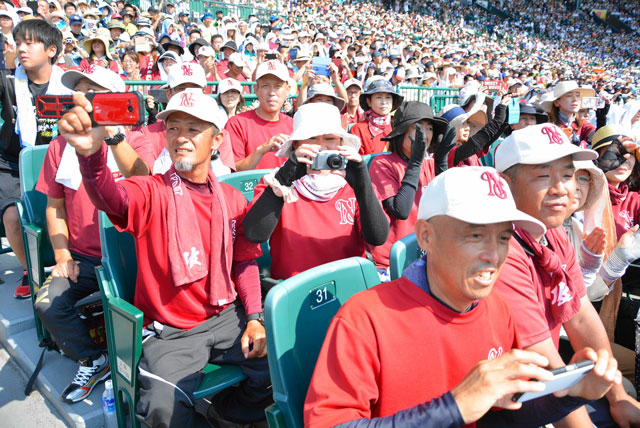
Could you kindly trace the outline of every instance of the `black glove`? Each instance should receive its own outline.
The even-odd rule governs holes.
[[[439,142],[434,153],[434,162],[436,170],[436,175],[447,170],[448,168],[448,155],[455,145],[454,140],[457,134],[456,129],[452,127],[448,127],[444,134],[444,137],[442,137],[442,141]]]
[[[410,165],[414,164],[421,166],[423,160],[425,155],[426,147],[426,142],[424,137],[424,133],[420,125],[416,124],[415,138],[410,136],[411,144],[411,150],[409,162]]]
[[[275,175],[275,179],[279,181],[283,186],[290,187],[294,181],[306,175],[307,171],[306,165],[299,162],[296,156],[295,151],[292,151],[288,159],[280,168]]]

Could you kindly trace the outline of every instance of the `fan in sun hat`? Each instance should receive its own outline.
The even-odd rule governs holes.
[[[219,131],[223,129],[227,121],[226,115],[222,113],[214,99],[205,94],[199,89],[187,89],[172,97],[169,101],[165,110],[157,114],[157,118],[164,121],[174,112],[184,112],[205,122],[213,124]]]
[[[404,101],[394,114],[392,131],[381,140],[389,141],[399,136],[403,136],[409,127],[413,124],[423,120],[429,120],[433,125],[433,136],[432,141],[436,141],[437,136],[444,133],[448,124],[447,120],[435,116],[431,107],[424,103],[416,101]]]
[[[110,60],[114,60],[112,56],[109,49],[109,39],[98,33],[96,33],[83,42],[83,47],[90,57],[93,53],[92,45],[94,41],[99,40],[104,44],[105,48],[105,54]]]
[[[622,145],[616,142],[625,137],[632,137],[632,131],[625,126],[618,124],[613,124],[602,127],[595,132],[592,138],[592,148],[596,151],[600,151],[604,148],[606,148],[602,153],[597,161],[597,166],[606,172],[616,168],[626,161],[625,155],[629,153]],[[636,147],[635,154],[636,160],[640,161],[640,155]]]
[[[553,124],[545,123],[546,124],[535,125],[515,131],[498,146],[495,152],[495,167],[498,171],[502,172],[517,164],[534,165],[548,163],[570,155],[574,161],[595,160],[598,156],[597,151],[582,149],[571,143],[566,135],[560,128]]]
[[[594,164],[593,161],[574,161],[574,164],[576,172],[580,170],[585,170],[589,172],[591,178],[591,182],[589,186],[589,192],[587,197],[581,207],[577,207],[579,211],[586,210],[594,205],[598,200],[602,194],[607,184],[606,178],[603,171]]]
[[[318,83],[311,86],[308,91],[307,98],[303,104],[314,103],[313,99],[318,96],[326,96],[331,98],[335,107],[340,111],[345,107],[346,103],[343,99],[337,96],[333,88],[330,84],[326,83]]]
[[[371,81],[367,86],[365,91],[361,93],[359,100],[361,106],[365,111],[370,108],[367,101],[367,98],[376,93],[390,93],[393,98],[393,102],[392,111],[397,109],[403,101],[404,97],[398,93],[394,88],[389,81],[382,79],[377,79]]]
[[[550,112],[554,102],[569,92],[578,91],[580,92],[581,97],[594,97],[595,93],[594,89],[590,87],[580,87],[577,82],[572,80],[573,81],[564,81],[560,82],[554,87],[552,95],[547,98],[543,101],[541,103],[542,108],[547,112]]]
[[[334,135],[339,136],[342,140],[342,145],[351,146],[357,151],[359,150],[361,145],[359,137],[346,132],[341,124],[340,112],[336,107],[326,103],[311,103],[302,105],[294,115],[293,126],[293,130],[288,140],[284,142],[280,149],[276,152],[276,156],[283,157],[288,157],[292,150],[294,141],[301,141],[322,135]]]

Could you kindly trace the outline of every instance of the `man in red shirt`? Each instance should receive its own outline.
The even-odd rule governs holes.
[[[360,104],[359,99],[363,89],[361,82],[357,79],[351,78],[344,83],[344,87],[347,93],[347,103],[342,115],[342,125],[344,129],[348,131],[351,126],[361,121],[363,117],[364,111]]]
[[[135,239],[138,269],[134,305],[143,311],[149,336],[145,340],[139,365],[141,389],[139,402],[135,410],[139,418],[148,426],[172,426],[178,422],[186,427],[206,425],[206,420],[195,411],[192,392],[201,384],[203,368],[210,362],[239,365],[248,377],[238,388],[230,388],[216,395],[207,417],[218,422],[221,417],[237,423],[251,423],[264,420],[264,409],[271,401],[270,394],[258,269],[255,258],[261,254],[259,246],[246,241],[241,225],[247,203],[242,194],[231,186],[218,182],[209,167],[212,151],[221,144],[224,119],[214,100],[197,89],[183,91],[170,100],[165,110],[157,116],[167,124],[166,140],[173,166],[163,175],[134,177],[116,183],[106,167],[103,127],[92,127],[89,113],[91,106],[82,94],[74,94],[75,107],[59,121],[60,132],[76,150],[84,184],[94,205],[105,212],[118,229],[132,234]]]
[[[281,110],[289,94],[290,89],[288,68],[278,60],[270,60],[259,65],[256,71],[256,94],[258,98],[259,106],[255,109],[235,115],[228,120],[225,130],[229,133],[236,161],[236,171],[256,169],[274,168],[283,164],[286,159],[276,157],[275,153],[287,139],[293,128],[293,122],[292,118],[282,113]]]
[[[549,379],[550,373],[542,368],[549,362],[539,354],[514,349],[520,347],[518,333],[509,308],[499,294],[490,292],[508,252],[514,224],[533,233],[544,233],[545,229],[540,222],[517,210],[506,183],[494,169],[485,167],[453,168],[436,177],[425,189],[421,199],[416,227],[417,241],[427,254],[407,268],[400,279],[364,291],[350,298],[331,322],[312,377],[304,408],[305,427],[389,427],[396,426],[451,427],[475,423],[494,405],[519,412],[500,412],[506,419],[540,426],[559,418],[585,401],[574,397],[559,399],[551,395],[521,404],[512,401],[513,393],[543,390],[540,383],[521,379]],[[598,398],[607,391],[611,382],[618,383],[622,380],[615,361],[607,352],[582,349],[575,358],[596,360],[611,371],[606,375],[601,371],[570,390],[569,395],[591,399]]]
[[[574,250],[561,226],[571,208],[576,189],[573,160],[595,160],[598,153],[574,146],[558,126],[551,124],[540,124],[513,132],[496,150],[495,159],[496,169],[501,172],[509,184],[519,209],[544,223],[547,228],[547,233],[532,233],[516,228],[507,260],[495,285],[512,308],[524,349],[537,352],[547,357],[551,368],[563,366],[564,362],[558,351],[560,328],[564,327],[574,350],[586,346],[611,351],[609,340],[599,317],[588,298],[582,275]],[[640,421],[640,405],[626,394],[622,386],[614,386],[607,395],[611,415],[602,415],[597,406],[591,420],[583,407],[564,419],[562,426],[579,427],[591,426],[592,422],[598,426],[609,426],[612,417],[621,426],[637,425]]]
[[[78,372],[60,396],[61,401],[71,404],[84,400],[98,383],[109,376],[109,362],[103,351],[92,339],[85,323],[78,315],[74,305],[81,299],[99,290],[94,267],[101,265],[101,254],[97,210],[91,203],[83,183],[75,150],[59,135],[49,145],[36,187],[37,190],[47,195],[47,206],[46,211],[47,227],[56,262],[51,274],[37,293],[35,307],[38,316],[65,355],[79,363]],[[117,74],[103,67],[91,67],[86,72],[68,71],[61,76],[61,83],[71,90],[82,92],[126,92],[125,84]],[[121,143],[109,147],[108,164],[114,176],[120,176],[118,165],[129,165],[128,152],[131,148],[123,148]],[[109,134],[112,141],[118,132],[117,127],[109,127]]]

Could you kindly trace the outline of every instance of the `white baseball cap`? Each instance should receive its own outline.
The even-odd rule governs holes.
[[[547,230],[543,223],[523,212],[518,210],[507,183],[494,168],[473,166],[461,168],[451,168],[435,177],[423,191],[420,201],[417,219],[422,220],[427,220],[433,217],[442,215],[451,217],[472,224],[491,224],[505,222],[511,222],[534,235],[544,234]]]
[[[203,121],[213,124],[219,131],[223,129],[226,123],[227,118],[213,98],[205,94],[199,89],[189,88],[172,96],[167,105],[167,108],[158,114],[157,118],[165,122],[169,115],[178,111],[186,113]]]
[[[167,83],[164,87],[174,88],[185,83],[193,83],[204,89],[206,86],[206,79],[204,70],[201,65],[194,63],[179,63],[170,68],[167,78]]]
[[[83,72],[76,70],[70,70],[66,71],[62,74],[61,81],[63,85],[71,90],[74,90],[75,86],[81,79],[86,78],[98,85],[112,92],[126,92],[126,87],[124,82],[118,74],[110,70],[100,66],[91,65]]]
[[[236,52],[232,54],[231,54],[228,59],[229,63],[233,63],[239,67],[245,67],[246,63],[245,63],[243,55],[237,52]]]
[[[273,75],[279,79],[283,81],[288,82],[290,76],[287,68],[284,64],[279,61],[275,60],[271,60],[264,62],[257,67],[256,76],[256,81],[263,77],[267,75]]]
[[[598,156],[597,151],[582,149],[571,143],[563,131],[554,124],[545,123],[528,127],[515,131],[500,144],[495,152],[495,167],[498,171],[502,172],[514,165],[521,164],[537,165],[550,162],[570,155],[574,161],[595,160]]]
[[[215,53],[214,49],[210,46],[201,46],[199,50],[197,51],[197,55],[195,56],[200,56],[215,57]]]
[[[343,86],[346,90],[347,89],[352,86],[358,86],[362,91],[363,89],[363,87],[361,81],[355,78],[351,78],[344,82]]]
[[[241,84],[238,80],[231,78],[226,78],[228,79],[221,80],[218,85],[218,91],[217,89],[218,94],[222,94],[227,92],[231,90],[235,90],[242,94],[242,88]]]
[[[359,137],[353,134],[347,133],[341,125],[341,119],[339,109],[332,104],[324,103],[309,103],[301,106],[294,115],[293,122],[293,130],[289,138],[276,153],[276,156],[283,157],[288,157],[291,153],[293,142],[305,140],[322,135],[332,134],[342,138],[342,145],[350,146],[359,151],[361,143]]]

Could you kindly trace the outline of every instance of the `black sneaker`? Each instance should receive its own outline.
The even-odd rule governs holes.
[[[81,401],[88,397],[91,392],[96,385],[110,376],[110,370],[108,358],[104,353],[96,361],[89,358],[79,360],[79,369],[72,382],[65,388],[60,397],[61,401],[67,404],[73,404]]]

